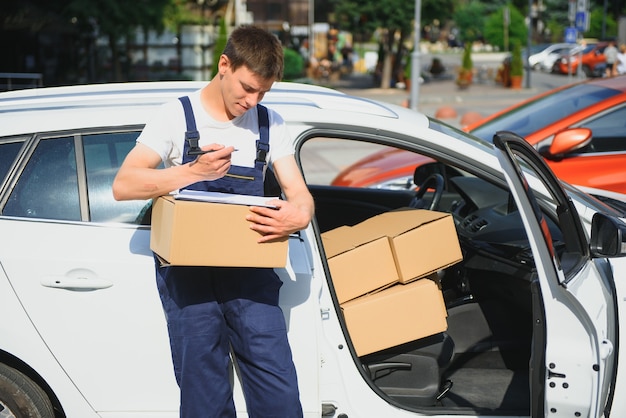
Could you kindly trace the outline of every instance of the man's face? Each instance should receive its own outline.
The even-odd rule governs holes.
[[[221,55],[219,65],[219,73],[222,78],[221,83],[222,93],[225,109],[230,119],[241,115],[250,109],[255,107],[262,99],[267,91],[269,91],[275,80],[273,79],[264,79],[248,69],[246,66],[242,66],[233,71],[227,56]]]

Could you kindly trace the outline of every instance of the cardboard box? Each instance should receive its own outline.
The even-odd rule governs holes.
[[[418,278],[424,277],[436,271],[450,266],[462,260],[462,254],[455,226],[450,214],[426,210],[409,209],[389,212],[367,219],[354,227],[364,229],[374,236],[385,234],[389,237],[394,255],[398,272],[398,280],[402,283],[407,283]]]
[[[287,260],[288,238],[268,243],[257,243],[260,234],[249,228],[249,223],[245,218],[249,211],[249,207],[244,205],[177,200],[170,196],[161,196],[154,201],[152,212],[152,226],[150,242],[151,249],[168,265],[205,266],[256,267],[285,267]]]
[[[442,332],[447,329],[447,312],[441,291],[435,282],[426,278],[406,284],[397,284],[387,289],[346,302],[341,307],[353,345],[358,356],[362,356]]]
[[[347,226],[343,226],[321,234],[334,286],[339,302],[342,303],[368,293],[390,285],[397,282],[398,278],[396,266],[388,238],[384,235],[373,235],[364,230]]]

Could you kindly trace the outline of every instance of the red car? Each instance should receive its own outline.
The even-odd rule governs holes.
[[[609,43],[604,42],[596,44],[589,44],[585,46],[576,47],[568,52],[564,53],[560,58],[556,60],[553,66],[553,72],[563,74],[577,74],[579,64],[582,55],[582,70],[587,77],[601,77],[604,73],[606,66],[606,58],[604,54],[604,50]]]
[[[594,79],[561,87],[534,97],[495,114],[465,128],[465,130],[486,141],[491,141],[495,132],[504,130],[512,131],[522,136],[539,151],[559,178],[574,185],[622,193],[626,193],[626,76]],[[380,151],[355,163],[341,172],[333,181],[334,185],[361,187],[396,187],[413,178],[416,168],[429,161],[423,157],[400,150],[393,149]],[[410,183],[407,188],[416,187]]]

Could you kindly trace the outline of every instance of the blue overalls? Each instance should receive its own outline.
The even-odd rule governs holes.
[[[249,417],[276,418],[302,417],[302,413],[295,369],[287,336],[285,319],[279,304],[279,290],[282,283],[272,268],[196,267],[162,267],[155,257],[157,285],[167,319],[175,376],[181,391],[180,416],[186,418],[236,417],[230,382],[229,354],[232,348],[245,397]],[[231,166],[227,175],[220,179],[192,184],[189,189],[227,192],[263,196],[263,172],[266,154],[269,149],[269,127],[267,109],[258,104],[260,138],[257,142],[257,156],[254,168]],[[188,97],[180,98],[188,124],[182,164],[192,161],[195,157],[188,155],[189,148],[197,147],[198,134]]]

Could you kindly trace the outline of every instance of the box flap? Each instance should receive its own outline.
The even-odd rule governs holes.
[[[368,219],[357,225],[359,229],[363,228],[369,230],[372,235],[380,234],[386,234],[387,236],[394,237],[425,224],[438,220],[448,215],[447,213],[418,209],[408,209],[406,210],[398,210],[384,213]]]
[[[352,236],[350,234],[351,226],[341,226],[339,227],[323,233],[321,235],[325,253],[328,259],[341,253],[354,248]]]

